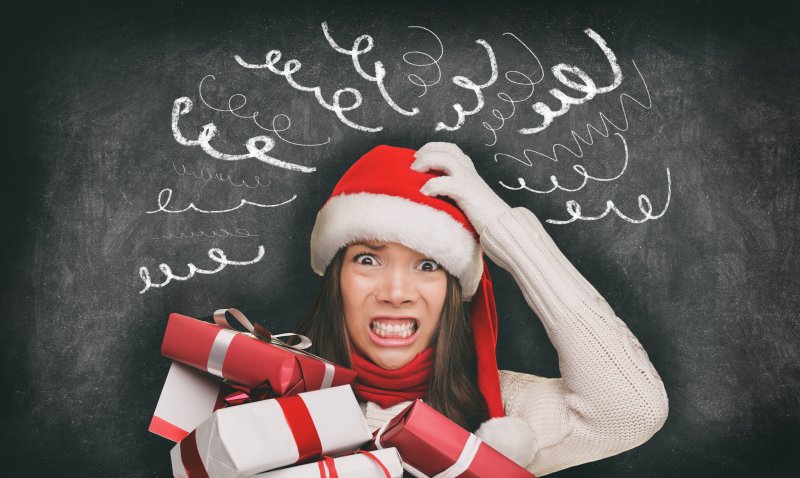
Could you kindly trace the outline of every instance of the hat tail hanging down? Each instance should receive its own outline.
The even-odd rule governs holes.
[[[504,411],[501,396],[496,352],[498,321],[492,282],[486,262],[484,261],[483,274],[477,290],[470,304],[470,314],[476,355],[478,387],[486,402],[490,418],[503,417]]]

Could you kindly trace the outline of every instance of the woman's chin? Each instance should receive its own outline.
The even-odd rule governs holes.
[[[369,354],[369,357],[375,364],[384,369],[389,370],[396,370],[401,368],[411,362],[416,354],[404,353],[398,353],[395,351],[377,351]]]

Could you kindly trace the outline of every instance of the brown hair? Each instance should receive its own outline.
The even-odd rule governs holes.
[[[435,349],[433,370],[431,375],[426,403],[467,430],[473,431],[488,418],[486,403],[477,386],[477,368],[474,345],[458,279],[448,273],[446,296],[438,328],[431,342]],[[346,248],[341,248],[326,269],[321,288],[310,310],[296,331],[310,338],[313,344],[312,352],[344,366],[350,366],[350,347],[344,317],[341,289],[340,276]]]

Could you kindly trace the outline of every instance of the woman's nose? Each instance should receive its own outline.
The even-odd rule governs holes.
[[[415,303],[417,296],[417,291],[414,282],[414,278],[411,270],[400,266],[387,268],[384,273],[381,282],[378,293],[378,300],[385,303],[388,303],[396,307],[409,303]]]

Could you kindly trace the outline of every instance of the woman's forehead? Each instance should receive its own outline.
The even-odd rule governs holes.
[[[402,252],[420,256],[424,256],[424,254],[399,243],[376,240],[359,240],[348,245],[348,251],[351,248],[362,247],[374,251],[391,251]]]

